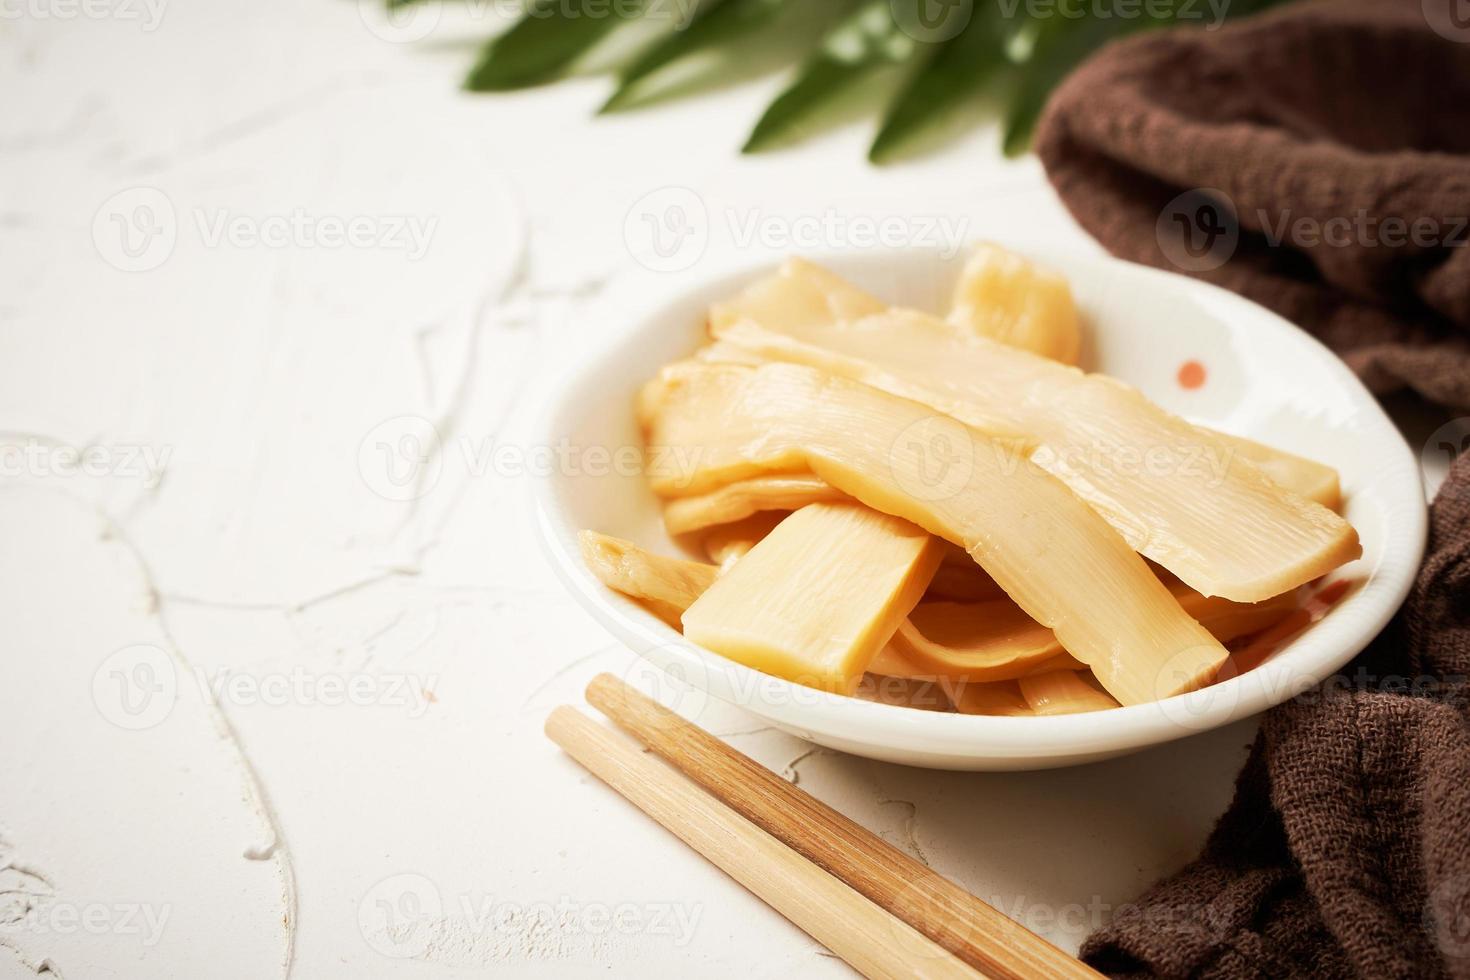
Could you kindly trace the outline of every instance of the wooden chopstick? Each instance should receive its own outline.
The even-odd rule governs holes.
[[[608,674],[595,677],[585,692],[589,703],[736,812],[987,976],[1009,980],[1030,980],[1037,977],[1100,978],[1100,974],[906,854],[685,719]]]
[[[868,978],[930,977],[975,979],[978,974],[969,966],[772,837],[666,765],[642,751],[637,744],[566,705],[552,711],[545,732],[573,758],[811,936]]]

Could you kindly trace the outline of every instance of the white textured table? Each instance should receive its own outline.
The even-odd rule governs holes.
[[[385,26],[374,2],[16,0],[0,24],[0,413],[0,605],[7,628],[0,739],[0,977],[271,977],[683,975],[842,975],[846,968],[561,755],[540,734],[543,717],[600,670],[626,671],[630,659],[560,592],[526,526],[524,434],[548,373],[626,297],[667,284],[680,268],[745,251],[860,244],[866,234],[939,242],[1018,230],[1080,239],[1033,161],[1001,162],[987,130],[922,161],[877,171],[862,162],[867,129],[853,127],[786,154],[744,160],[734,151],[777,80],[768,79],[654,111],[592,121],[605,83],[591,80],[511,97],[473,98],[456,91],[473,39],[493,29],[492,5],[428,7],[404,27]],[[1061,772],[977,776],[908,770],[815,750],[729,709],[715,723],[738,746],[1066,947],[1195,850],[1225,801],[1253,730],[1247,723],[1112,763]]]

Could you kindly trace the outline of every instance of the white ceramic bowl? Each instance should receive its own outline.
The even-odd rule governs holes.
[[[1197,733],[1261,711],[1314,686],[1348,662],[1382,628],[1403,600],[1422,556],[1427,518],[1417,459],[1371,395],[1331,352],[1289,322],[1233,294],[1180,276],[1112,259],[1005,243],[1067,275],[1088,329],[1084,365],[1125,380],[1169,410],[1196,421],[1327,462],[1340,470],[1347,516],[1362,537],[1363,559],[1333,574],[1365,581],[1263,666],[1201,691],[1149,704],[1080,715],[1033,718],[984,717],[924,711],[817,692],[748,669],[697,646],[627,599],[602,586],[582,565],[576,531],[589,527],[667,553],[679,553],[662,529],[656,500],[627,462],[640,441],[632,410],[634,392],[664,364],[689,353],[701,340],[706,308],[774,267],[769,257],[744,268],[668,279],[668,289],[622,323],[598,323],[598,348],[584,353],[552,397],[541,434],[548,446],[571,446],[574,462],[541,479],[536,490],[536,517],[553,564],[573,595],[621,641],[680,682],[672,689],[692,691],[679,710],[695,715],[708,694],[738,704],[782,730],[831,748],[892,762],[948,769],[1028,769],[1091,761]],[[941,312],[964,257],[912,248],[809,255],[894,304]],[[1188,361],[1205,367],[1205,383],[1184,388],[1179,369]]]

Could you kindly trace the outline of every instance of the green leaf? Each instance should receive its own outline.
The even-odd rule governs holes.
[[[720,47],[752,36],[771,24],[788,0],[703,0],[690,24],[654,45],[639,57],[621,74],[618,87],[599,111],[605,113],[628,108],[643,102],[656,85],[658,78],[698,55],[711,53]]]
[[[789,141],[854,90],[860,80],[882,67],[900,65],[913,56],[918,47],[915,41],[900,29],[891,14],[890,0],[867,0],[825,36],[819,50],[803,67],[794,81],[766,110],[752,131],[741,152],[752,153]]]
[[[1031,133],[1050,93],[1073,68],[1109,40],[1137,29],[1143,24],[1143,20],[1088,16],[1075,19],[1053,16],[1042,24],[1036,35],[1030,57],[1018,70],[1016,84],[1003,122],[1002,143],[1005,154],[1013,157],[1027,150]]]
[[[509,90],[542,84],[560,78],[576,60],[619,25],[641,14],[645,5],[643,0],[621,0],[613,4],[606,0],[536,0],[510,29],[485,44],[478,63],[463,84],[467,90],[480,92]],[[410,0],[391,0],[402,3]]]
[[[1007,64],[1003,25],[989,14],[989,4],[977,3],[970,20],[957,35],[938,44],[927,62],[916,73],[888,109],[869,152],[869,159],[875,163],[888,162],[916,137],[964,101],[982,91]]]
[[[1019,70],[1015,91],[1004,120],[1002,142],[1005,155],[1016,156],[1029,149],[1031,135],[1050,95],[1070,71],[1110,40],[1133,33],[1169,25],[1194,23],[1199,15],[1199,5],[1191,0],[1172,0],[1166,5],[1144,4],[1144,15],[1130,18],[1102,17],[1087,13],[1086,0],[1058,0],[1057,10],[1066,14],[1049,18],[1038,29],[1030,59]],[[1286,0],[1234,0],[1229,9],[1229,17],[1243,16],[1278,4]]]

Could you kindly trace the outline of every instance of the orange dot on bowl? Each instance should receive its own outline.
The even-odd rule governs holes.
[[[1182,388],[1190,390],[1197,389],[1203,386],[1207,377],[1207,373],[1203,364],[1195,360],[1190,360],[1183,363],[1178,370],[1177,377],[1178,383]]]

